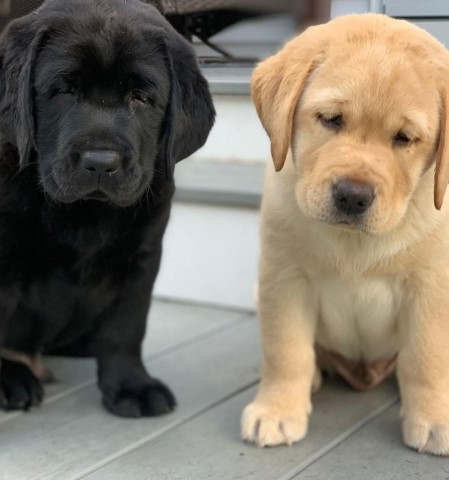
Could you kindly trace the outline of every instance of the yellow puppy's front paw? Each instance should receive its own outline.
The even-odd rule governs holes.
[[[307,432],[308,421],[308,417],[311,410],[310,406],[306,408],[292,411],[279,409],[268,404],[255,401],[247,406],[244,411],[242,417],[241,425],[242,436],[245,441],[254,443],[260,447],[281,445],[285,444],[290,446],[294,443],[304,438]]]
[[[402,427],[404,443],[410,447],[419,451],[441,456],[449,456],[449,417],[446,422],[439,423],[422,421],[418,416],[405,414]]]

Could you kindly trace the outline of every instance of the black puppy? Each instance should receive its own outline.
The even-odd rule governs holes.
[[[0,311],[0,349],[24,353],[32,359],[41,352],[90,350],[98,361],[98,379],[105,406],[114,414],[131,417],[155,415],[170,411],[175,406],[175,399],[168,388],[145,371],[141,358],[141,347],[152,288],[159,268],[162,237],[167,224],[174,187],[173,174],[175,163],[190,155],[204,144],[214,121],[214,111],[206,81],[201,74],[191,47],[176,33],[155,8],[135,0],[48,0],[38,11],[12,23],[0,40]],[[7,358],[0,368],[0,404],[6,409],[25,408],[40,402],[42,391],[40,384],[28,369]]]

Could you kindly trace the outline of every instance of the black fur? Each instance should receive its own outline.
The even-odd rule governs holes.
[[[2,373],[0,377],[0,407],[9,410],[20,409],[27,410],[31,407],[41,403],[43,396],[43,389],[41,383],[25,365],[4,359],[2,362]]]
[[[48,351],[79,353],[90,349],[98,361],[98,376],[104,404],[113,413],[124,416],[156,415],[172,410],[176,401],[167,387],[147,374],[142,364],[140,352],[152,288],[159,268],[162,238],[168,220],[174,187],[173,166],[203,145],[213,124],[214,112],[206,82],[200,72],[191,47],[172,29],[155,8],[135,0],[48,0],[37,12],[14,22],[0,39],[0,135],[0,347],[32,355]],[[6,408],[26,408],[40,401],[41,394],[32,377],[20,374],[20,368],[12,376],[10,363],[0,370],[0,403]],[[84,162],[90,155],[106,151],[121,159],[118,170],[89,170]],[[27,387],[17,388],[22,381]]]

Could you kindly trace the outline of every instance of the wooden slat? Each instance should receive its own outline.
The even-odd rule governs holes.
[[[150,362],[149,369],[154,375],[163,379],[171,386],[178,398],[179,406],[175,413],[158,418],[133,420],[117,418],[105,412],[100,404],[100,394],[95,386],[88,387],[57,402],[45,405],[29,414],[2,424],[0,430],[0,471],[7,479],[22,480],[62,480],[82,477],[84,472],[89,472],[101,465],[189,420],[194,416],[210,408],[228,396],[254,383],[258,375],[259,351],[257,325],[254,321],[240,321],[235,327]],[[175,450],[181,447],[177,442]]]
[[[364,394],[355,392],[337,381],[329,381],[323,391],[314,397],[314,409],[308,436],[304,441],[292,447],[281,447],[261,449],[242,443],[239,434],[239,418],[244,405],[253,397],[255,390],[246,391],[150,443],[144,445],[84,478],[88,480],[106,480],[128,478],[135,480],[162,479],[166,480],[185,479],[204,480],[208,479],[221,480],[241,479],[250,480],[271,480],[291,478],[296,472],[333,447],[374,416],[388,408],[397,398],[397,391],[393,382],[385,384],[373,392]],[[320,480],[329,478],[323,475]]]
[[[223,328],[227,328],[247,315],[237,311],[172,302],[154,301],[150,312],[147,331],[143,346],[144,357],[150,356],[154,357],[192,342],[209,335]]]
[[[229,327],[242,318],[246,318],[246,314],[220,309],[158,301],[154,301],[150,313],[146,337],[143,346],[143,353],[145,358],[154,358],[196,341],[199,339]],[[96,364],[92,359],[81,359],[50,357],[45,360],[58,381],[53,384],[46,386],[46,393],[45,402],[50,403],[62,397],[96,382]],[[12,412],[7,414],[0,410],[0,423],[20,416],[23,412]]]
[[[399,407],[395,405],[383,414],[315,463],[295,477],[295,480],[370,480],[409,480],[413,479],[434,480],[449,480],[449,466],[447,458],[418,453],[408,448],[402,444],[399,415]]]

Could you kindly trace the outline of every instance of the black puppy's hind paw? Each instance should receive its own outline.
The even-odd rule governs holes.
[[[41,383],[35,376],[28,367],[20,363],[2,359],[0,370],[0,408],[7,410],[28,410],[30,407],[39,405],[42,401],[44,394],[43,388]]]
[[[176,407],[176,400],[169,388],[157,379],[152,378],[150,382],[142,384],[122,386],[114,391],[105,392],[103,396],[103,403],[107,410],[118,416],[130,418],[157,416],[169,413]]]

